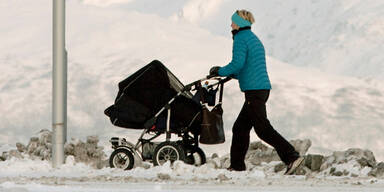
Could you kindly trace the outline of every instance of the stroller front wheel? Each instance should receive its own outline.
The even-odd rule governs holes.
[[[169,161],[172,163],[175,161],[179,160],[184,161],[185,157],[185,155],[184,151],[179,145],[174,142],[170,142],[166,141],[168,142],[163,142],[161,143],[155,148],[153,158],[153,163],[155,166],[160,165],[162,165],[168,161]]]
[[[134,158],[132,152],[127,149],[123,148],[119,148],[112,152],[112,153],[109,159],[109,163],[111,168],[117,168],[125,170],[129,170],[133,168],[134,164]]]

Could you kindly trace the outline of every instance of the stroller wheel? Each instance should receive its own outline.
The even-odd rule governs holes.
[[[119,148],[112,152],[112,153],[109,159],[109,163],[111,168],[117,168],[121,169],[126,170],[132,169],[134,165],[134,158],[132,154],[128,149],[123,148]]]
[[[172,163],[175,161],[179,160],[184,161],[185,157],[185,155],[184,151],[179,145],[174,142],[170,142],[166,141],[161,143],[155,148],[153,158],[153,163],[155,166],[158,165],[162,165],[168,161],[169,161]]]
[[[189,164],[197,166],[200,166],[206,163],[206,156],[205,154],[200,147],[189,145],[185,147],[186,155],[185,161],[188,165]]]

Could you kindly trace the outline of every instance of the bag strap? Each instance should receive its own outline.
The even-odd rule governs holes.
[[[224,82],[221,82],[220,85],[220,91],[219,100],[219,104],[223,103],[222,102],[223,96],[224,85]]]
[[[200,93],[200,100],[202,103],[206,103],[204,96],[203,89],[202,85],[201,87],[201,82],[200,81],[197,85],[196,84],[197,88]]]

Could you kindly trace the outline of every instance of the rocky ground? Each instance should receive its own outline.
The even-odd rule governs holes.
[[[301,167],[293,174],[306,177],[306,179],[324,177],[324,176],[359,178],[384,179],[384,162],[377,162],[372,152],[368,150],[353,148],[343,151],[335,151],[331,156],[326,156],[319,154],[306,154],[311,145],[311,140],[294,140],[290,141],[299,153],[305,156],[305,160]],[[108,156],[104,151],[103,147],[97,145],[99,141],[98,136],[88,136],[85,142],[75,139],[73,139],[65,145],[65,156],[76,163],[84,163],[96,169],[102,169],[108,167]],[[272,177],[275,175],[282,175],[285,170],[285,165],[280,161],[276,151],[260,142],[254,142],[250,144],[249,150],[246,156],[247,172],[258,170],[264,173],[266,177]],[[51,160],[52,132],[43,129],[36,137],[32,137],[27,145],[20,143],[16,143],[16,149],[3,152],[0,157],[0,161],[8,161],[11,159],[27,159],[49,161]],[[229,166],[229,155],[220,156],[214,153],[211,157],[207,157],[207,162],[204,167],[215,170],[223,170]],[[138,163],[134,165],[143,169],[151,169],[151,165],[147,163]],[[167,179],[170,175],[159,173],[158,177],[151,179],[157,179],[162,180]],[[225,175],[217,175],[217,181],[224,181],[229,178]],[[89,177],[90,180],[107,179],[102,177]],[[135,178],[124,177],[123,179],[130,179],[135,180]],[[170,169],[174,169],[171,165]],[[22,176],[18,179],[22,180]]]

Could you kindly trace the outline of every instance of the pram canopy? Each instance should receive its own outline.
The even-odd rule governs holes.
[[[109,117],[112,123],[117,126],[125,128],[144,129],[144,124],[158,113],[160,109],[166,105],[179,92],[183,91],[181,95],[175,98],[171,105],[171,129],[176,129],[188,127],[194,127],[198,129],[200,122],[193,123],[203,107],[192,99],[192,93],[188,91],[184,91],[183,92],[184,86],[159,60],[155,60],[150,63],[125,79],[118,84],[119,90],[116,98],[114,104],[109,107],[105,110],[105,114]],[[164,110],[155,124],[159,124],[160,119],[166,121],[167,110]],[[189,126],[192,124],[196,124],[196,126]]]

